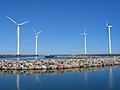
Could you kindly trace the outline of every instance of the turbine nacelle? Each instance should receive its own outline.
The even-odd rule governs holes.
[[[88,33],[84,33],[85,37],[87,34]]]
[[[107,29],[112,28],[112,25],[107,22],[106,23],[106,27]]]
[[[40,31],[35,34],[39,35],[42,31]]]
[[[80,33],[80,35],[87,36],[86,29],[86,27],[83,33]]]

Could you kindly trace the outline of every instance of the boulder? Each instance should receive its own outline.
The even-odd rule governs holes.
[[[57,69],[57,65],[49,65],[48,69]]]
[[[44,65],[41,65],[41,69],[46,69],[48,68]]]

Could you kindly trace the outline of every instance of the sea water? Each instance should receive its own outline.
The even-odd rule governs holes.
[[[118,66],[116,67],[110,67],[98,69],[94,68],[93,69],[89,69],[85,70],[86,69],[81,69],[63,70],[45,71],[40,70],[38,71],[33,70],[31,71],[6,71],[1,70],[0,73],[0,90],[120,90],[120,67]]]

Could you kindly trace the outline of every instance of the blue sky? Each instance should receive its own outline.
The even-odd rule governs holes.
[[[85,27],[87,28],[88,37],[87,38],[87,43],[88,53],[92,54],[95,53],[107,53],[107,43],[106,34],[107,34],[105,26],[106,21],[108,21],[113,27],[111,31],[112,33],[112,52],[115,53],[120,53],[120,38],[119,40],[120,32],[120,1],[118,0],[0,0],[0,50],[0,54],[16,54],[16,26],[7,19],[6,16],[10,16],[12,18],[17,22],[22,22],[27,20],[31,21],[29,23],[21,27],[21,54],[33,54],[34,52],[34,34],[31,28],[40,29],[43,31],[40,35],[39,38],[39,51],[41,54],[70,53],[76,54],[77,53],[83,53],[84,48],[83,43],[83,38],[79,33],[83,32]]]

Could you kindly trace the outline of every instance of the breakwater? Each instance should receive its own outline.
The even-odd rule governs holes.
[[[43,60],[15,60],[17,61],[9,60],[1,60],[0,63],[0,69],[3,70],[43,70],[58,69],[66,69],[77,68],[98,67],[111,66],[120,65],[120,56],[86,56],[84,57],[77,58],[65,59],[60,60],[55,59],[47,60],[49,59]]]

